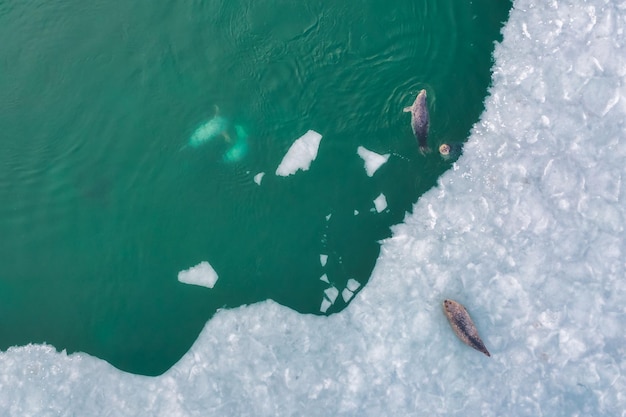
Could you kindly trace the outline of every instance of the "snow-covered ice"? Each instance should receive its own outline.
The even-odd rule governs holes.
[[[380,213],[381,212],[387,208],[387,204],[386,197],[381,193],[374,201],[374,207],[376,211],[376,212]]]
[[[322,135],[310,129],[293,143],[283,158],[276,171],[276,176],[288,176],[294,174],[299,170],[307,171],[309,168],[312,161],[316,159]]]
[[[211,265],[206,261],[204,261],[199,264],[186,270],[180,271],[178,274],[178,280],[182,283],[208,287],[209,288],[213,288],[218,279],[218,275]]]
[[[369,150],[362,146],[357,147],[357,154],[364,160],[366,173],[371,178],[377,170],[385,163],[386,163],[390,156],[390,154],[381,155]]]
[[[21,346],[0,353],[0,409],[5,416],[92,415],[204,416],[209,415],[254,416],[626,416],[626,242],[626,149],[624,145],[626,112],[626,4],[623,0],[545,1],[516,0],[502,42],[496,46],[492,89],[484,111],[454,169],[446,172],[433,189],[421,197],[403,223],[392,228],[392,237],[384,241],[372,276],[345,311],[327,317],[300,314],[270,301],[216,313],[187,354],[163,376],[151,378],[126,374],[87,354],[58,352],[46,345]],[[440,304],[448,296],[467,306],[492,357],[487,357],[461,343],[450,329]]]

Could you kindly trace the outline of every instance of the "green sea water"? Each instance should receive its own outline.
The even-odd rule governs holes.
[[[304,314],[331,314],[348,306],[341,295],[350,278],[366,286],[379,252],[380,240],[390,236],[390,226],[400,222],[418,199],[454,161],[445,161],[435,152],[441,142],[463,142],[482,111],[491,75],[492,49],[512,3],[500,0],[373,0],[358,2],[235,0],[181,2],[41,0],[22,2],[0,0],[0,309],[0,349],[42,341],[69,352],[85,351],[130,372],[152,375],[164,372],[188,350],[204,325],[218,310],[271,299]],[[237,161],[224,160],[230,145],[223,134],[203,146],[184,148],[195,128],[217,114],[247,131],[247,152]],[[311,128],[323,135],[317,156],[309,169],[287,177],[275,176],[276,168],[293,142]],[[411,131],[409,115],[402,111],[423,87],[428,91],[431,122],[429,143],[434,152],[421,155]],[[220,276],[213,289],[178,282],[178,272],[207,260]],[[370,178],[356,149],[360,146],[391,158]],[[325,313],[319,310],[331,286],[340,294]],[[388,207],[378,214],[372,201],[382,193]],[[265,173],[259,185],[253,177]]]

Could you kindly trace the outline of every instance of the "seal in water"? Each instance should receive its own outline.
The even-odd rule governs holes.
[[[428,152],[429,151],[427,139],[428,139],[429,122],[429,113],[426,100],[427,98],[427,93],[425,89],[422,89],[417,96],[412,106],[406,107],[402,111],[411,113],[411,124],[413,132],[418,142],[419,148],[422,153]]]
[[[439,150],[440,156],[445,160],[456,159],[461,154],[462,148],[462,144],[458,143],[444,143],[440,145]]]
[[[443,157],[449,157],[451,150],[451,146],[448,144],[443,144],[439,147],[439,151],[440,153]]]
[[[230,123],[227,119],[219,115],[219,109],[217,105],[215,105],[215,114],[213,118],[203,123],[197,127],[189,139],[188,144],[182,147],[181,150],[187,147],[196,148],[220,136],[224,137],[227,142],[230,142],[228,131]]]
[[[490,354],[479,336],[476,328],[466,309],[460,304],[452,300],[445,299],[443,303],[444,312],[450,323],[453,330],[460,340],[466,344],[490,357]]]

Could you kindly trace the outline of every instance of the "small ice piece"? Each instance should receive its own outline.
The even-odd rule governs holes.
[[[258,185],[260,185],[263,177],[265,174],[264,172],[260,172],[254,176],[254,182]]]
[[[180,271],[178,274],[178,280],[182,283],[207,287],[208,288],[213,288],[218,279],[218,275],[211,265],[206,261],[204,261],[199,264],[186,270]]]
[[[354,214],[355,216],[359,214],[359,211],[358,210],[354,210]]]
[[[387,207],[387,202],[385,196],[381,193],[374,201],[375,208],[378,213],[379,213],[386,209]]]
[[[354,292],[355,291],[359,288],[361,284],[357,281],[356,280],[351,278],[352,279],[349,279],[347,283],[347,287],[350,291]]]
[[[332,304],[329,300],[324,297],[323,296],[322,302],[320,307],[320,311],[323,313],[325,313]]]
[[[334,303],[339,293],[338,289],[332,286],[328,288],[324,291],[324,292],[327,298],[330,300],[331,304]]]
[[[326,274],[323,274],[320,278],[321,281],[328,283],[330,283],[328,278]]]
[[[348,302],[354,295],[354,293],[347,288],[345,288],[342,292],[342,297],[344,301],[344,302]]]
[[[329,214],[326,216],[325,217],[326,221],[329,221],[332,215],[332,214],[333,213]]]
[[[367,149],[360,145],[357,150],[357,154],[364,160],[365,164],[365,169],[368,176],[372,177],[377,170],[389,159],[390,154],[381,155]]]
[[[322,135],[310,129],[293,143],[283,158],[276,171],[276,175],[281,176],[286,176],[294,174],[300,169],[304,171],[308,170],[312,161],[316,159],[319,146]]]
[[[324,254],[320,254],[320,262],[323,268],[326,265],[328,257],[328,255]]]

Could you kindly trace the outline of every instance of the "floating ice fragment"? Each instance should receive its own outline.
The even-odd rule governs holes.
[[[324,254],[320,254],[320,262],[323,268],[326,265],[328,257],[328,255]]]
[[[355,291],[359,288],[361,284],[357,281],[356,280],[351,278],[352,279],[349,279],[347,283],[347,287],[350,291],[354,292]]]
[[[308,170],[312,161],[316,159],[320,141],[323,135],[310,129],[293,143],[283,158],[276,171],[276,175],[281,176],[286,176],[294,174],[300,169],[304,171]]]
[[[381,193],[374,201],[375,208],[378,213],[379,213],[386,209],[387,207],[387,202],[385,196]]]
[[[342,292],[342,297],[344,301],[344,302],[348,302],[354,295],[354,293],[347,288],[345,288]]]
[[[213,288],[218,279],[217,273],[207,261],[204,261],[199,264],[186,270],[180,271],[178,274],[178,280],[182,283],[207,287],[208,288]]]
[[[358,210],[354,210],[354,214],[355,216],[359,214],[359,211]]]
[[[330,283],[328,278],[326,274],[323,274],[320,278],[321,281],[328,283]]]
[[[320,311],[323,313],[325,313],[332,304],[329,300],[324,297],[323,296],[322,302],[320,307]]]
[[[360,145],[357,150],[357,154],[364,160],[365,164],[365,169],[368,176],[372,177],[377,170],[389,159],[390,154],[381,155],[367,149]]]
[[[330,300],[331,304],[334,303],[339,293],[338,289],[334,287],[330,286],[332,287],[327,288],[324,292],[327,298]]]
[[[332,215],[332,214],[333,213],[329,214],[326,216],[325,217],[326,221],[329,221]]]
[[[254,176],[254,182],[258,185],[260,185],[263,177],[265,174],[264,172],[260,172]]]

